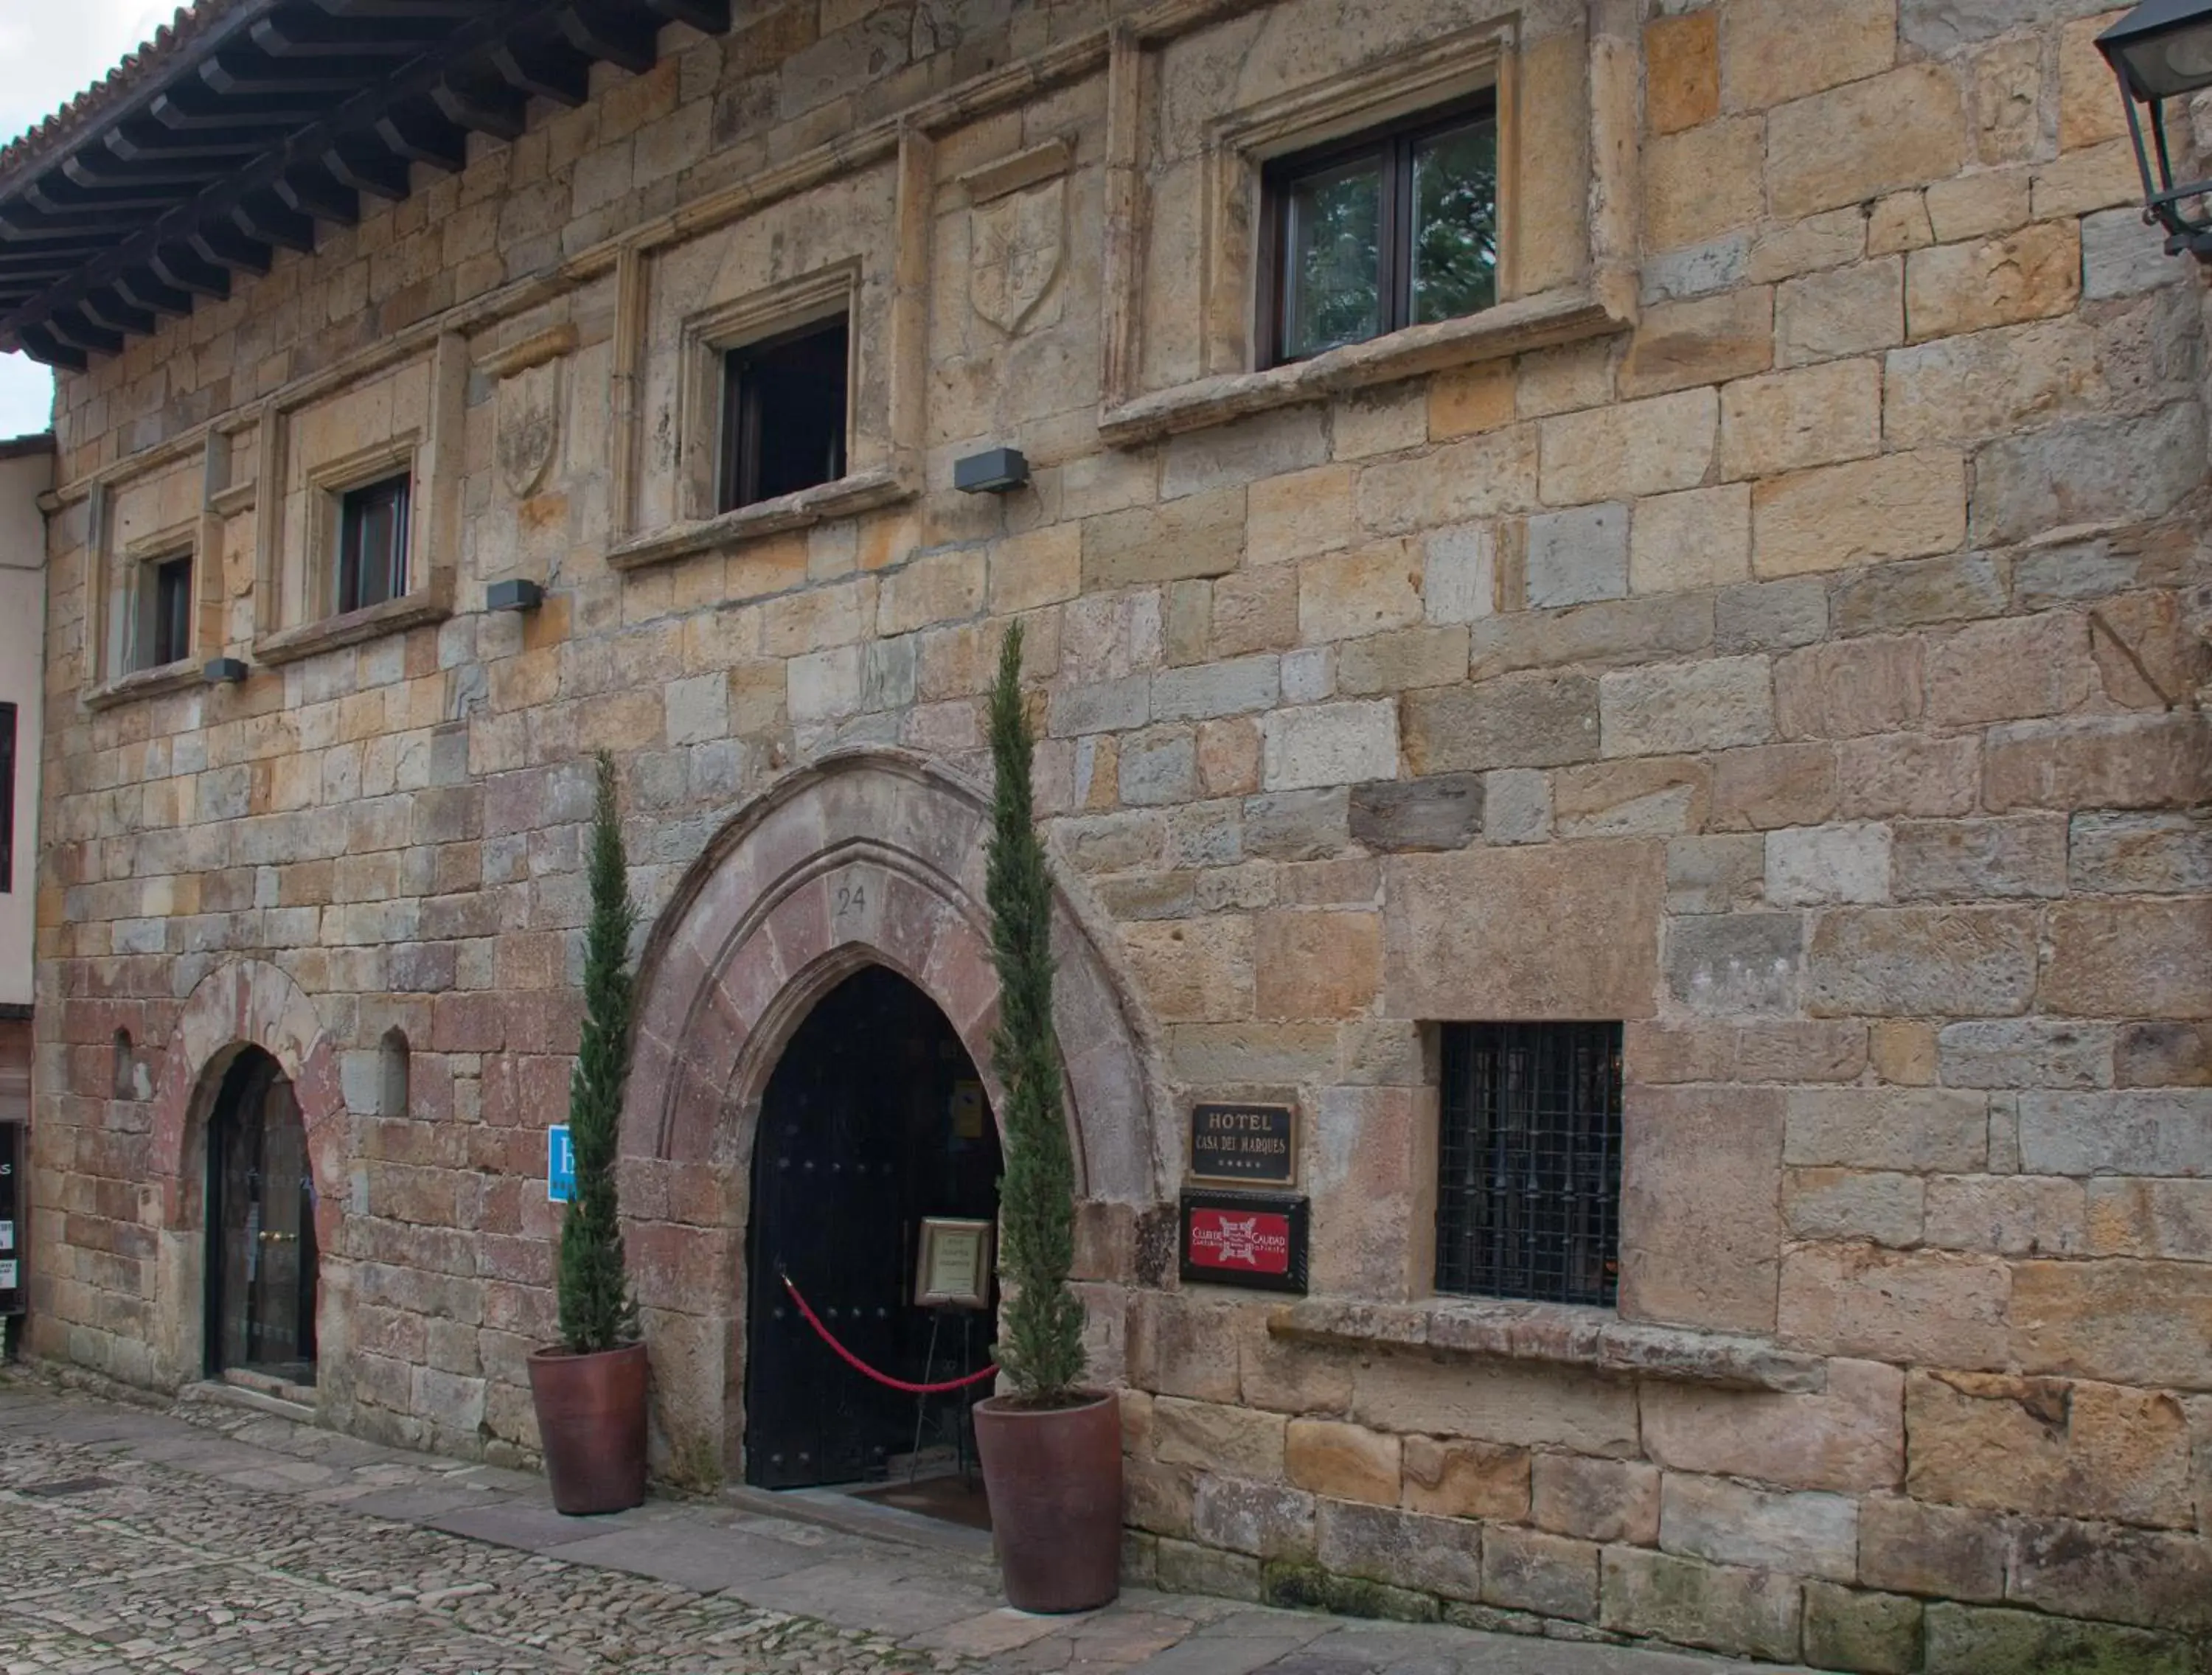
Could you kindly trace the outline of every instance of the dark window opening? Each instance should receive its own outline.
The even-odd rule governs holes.
[[[1262,320],[1267,339],[1261,364],[1285,363],[1414,325],[1458,318],[1490,307],[1496,300],[1498,253],[1497,127],[1492,94],[1446,110],[1432,112],[1270,163],[1263,172]]]
[[[849,353],[848,319],[843,315],[732,350],[726,355],[720,507],[726,511],[835,481],[845,475]]]
[[[410,479],[403,474],[349,491],[341,496],[338,560],[335,608],[339,614],[387,602],[406,592]]]
[[[1443,1077],[1436,1289],[1444,1293],[1609,1306],[1617,1302],[1621,1149],[1622,1027],[1618,1023],[1536,1024],[1448,1024],[1443,1027]]]
[[[158,668],[187,658],[191,650],[192,584],[193,556],[187,553],[148,561],[142,568],[137,607],[137,623],[131,667],[135,670]]]
[[[137,1061],[132,1037],[127,1029],[117,1029],[112,1038],[111,1089],[112,1097],[118,1100],[129,1100],[137,1098],[136,1085]]]
[[[380,1042],[380,1115],[403,1119],[410,1114],[410,1047],[404,1032],[395,1026],[386,1031]]]
[[[0,894],[12,893],[15,837],[15,809],[16,774],[17,707],[14,702],[0,703]]]

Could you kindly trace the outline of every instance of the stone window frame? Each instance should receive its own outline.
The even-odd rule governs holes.
[[[1583,112],[1587,166],[1582,272],[1575,281],[1523,294],[1518,263],[1523,148],[1536,145],[1521,84],[1525,61],[1519,12],[1508,12],[1452,35],[1216,116],[1207,126],[1200,218],[1203,373],[1196,379],[1153,391],[1138,389],[1146,276],[1143,144],[1159,77],[1148,59],[1182,32],[1150,38],[1126,26],[1114,32],[1108,60],[1108,195],[1099,422],[1103,440],[1121,447],[1445,368],[1630,331],[1638,320],[1637,217],[1641,44],[1632,34],[1607,33],[1613,14],[1598,4],[1589,8]],[[1495,88],[1499,140],[1499,301],[1475,315],[1407,329],[1284,365],[1260,367],[1256,246],[1262,168],[1267,162],[1487,88]]]
[[[817,269],[686,315],[679,325],[674,519],[653,530],[637,529],[638,463],[645,451],[639,392],[647,352],[653,261],[646,251],[629,250],[617,265],[613,531],[606,561],[617,571],[632,570],[717,549],[724,550],[911,500],[919,495],[928,357],[927,315],[935,163],[935,144],[919,127],[902,127],[889,158],[895,171],[891,246],[888,254],[860,251]],[[833,482],[727,511],[718,511],[716,496],[725,355],[744,343],[835,313],[841,299],[851,326],[846,475]],[[746,207],[754,214],[818,185],[875,167],[886,159],[864,149],[840,166],[763,184]],[[859,348],[878,325],[886,361],[887,411],[872,413],[858,399]],[[862,305],[866,281],[878,264],[887,267],[883,320],[871,320]]]
[[[187,609],[182,647],[174,657],[155,660],[149,658],[145,643],[149,626],[158,632],[160,572],[180,561],[185,565],[187,605],[199,605],[200,560],[188,525],[167,541],[158,537],[136,543],[125,560],[124,660],[131,673],[142,673],[191,662],[199,640],[198,608]]]
[[[216,642],[210,634],[210,612],[219,606],[222,522],[210,503],[196,514],[146,534],[116,550],[112,526],[114,500],[130,479],[103,483],[94,495],[88,547],[90,593],[86,629],[89,680],[82,695],[88,707],[96,710],[191,689],[202,682],[201,659]],[[134,669],[130,663],[141,611],[140,596],[149,567],[155,562],[187,555],[191,558],[192,604],[185,656],[167,663]]]
[[[270,402],[259,414],[253,656],[261,664],[276,665],[441,620],[452,614],[458,571],[466,383],[471,361],[466,338],[447,331],[412,357],[366,367],[355,379]],[[403,372],[410,360],[428,361],[430,385],[427,422],[339,455],[307,462],[302,486],[311,502],[296,549],[289,538],[289,460],[298,416],[310,405],[341,398],[359,385]],[[390,599],[342,614],[331,610],[342,496],[404,469],[410,478],[406,592]]]
[[[356,616],[392,603],[392,599],[341,614],[335,602],[340,588],[345,498],[350,494],[404,475],[409,482],[404,558],[408,587],[393,599],[404,599],[415,591],[422,521],[414,514],[422,482],[422,432],[411,429],[379,445],[331,460],[309,473],[305,487],[310,498],[304,592],[307,618],[318,625],[342,616]]]

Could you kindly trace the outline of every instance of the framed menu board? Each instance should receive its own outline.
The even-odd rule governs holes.
[[[994,1224],[989,1220],[933,1217],[922,1221],[917,1259],[915,1303],[920,1306],[985,1310],[989,1305]]]

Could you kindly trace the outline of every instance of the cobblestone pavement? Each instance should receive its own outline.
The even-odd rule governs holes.
[[[107,1402],[15,1375],[0,1377],[0,1672],[221,1672],[222,1675],[544,1675],[550,1672],[664,1672],[672,1675],[1699,1675],[1727,1666],[1659,1652],[1370,1624],[1134,1590],[1108,1611],[1071,1619],[1025,1617],[1002,1605],[989,1558],[974,1545],[922,1545],[702,1501],[656,1501],[614,1518],[574,1520],[553,1514],[537,1477],[387,1449],[269,1416],[204,1404],[169,1414]]]

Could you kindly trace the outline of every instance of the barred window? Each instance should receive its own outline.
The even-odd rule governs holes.
[[[1622,1026],[1615,1022],[1526,1024],[1452,1023],[1442,1026],[1443,1074],[1436,1289],[1444,1293],[1609,1306],[1617,1302],[1621,1144]]]

